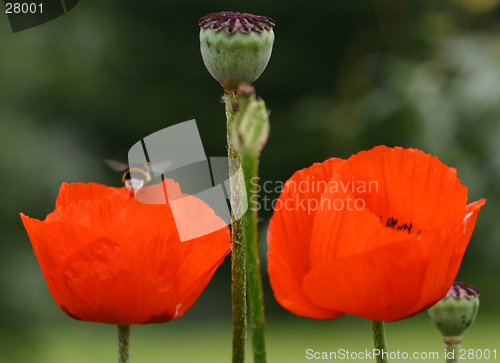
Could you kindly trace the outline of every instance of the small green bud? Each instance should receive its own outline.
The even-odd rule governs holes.
[[[454,282],[446,296],[429,310],[428,308],[428,313],[433,323],[441,332],[446,343],[460,343],[462,336],[474,321],[479,307],[479,299],[480,293],[478,289],[471,285],[466,284],[462,282]]]
[[[231,128],[233,147],[237,150],[243,153],[249,152],[255,155],[260,153],[267,141],[270,128],[268,114],[265,103],[262,99],[256,99],[254,87],[247,84],[241,84],[238,88],[239,102],[237,105],[238,110],[235,113],[235,120]]]
[[[222,12],[209,14],[199,20],[201,51],[204,63],[211,75],[227,90],[235,90],[240,83],[251,83],[259,77],[266,67],[270,58],[274,41],[274,33],[272,29],[275,24],[273,20],[269,18],[245,13],[241,14],[237,12]]]

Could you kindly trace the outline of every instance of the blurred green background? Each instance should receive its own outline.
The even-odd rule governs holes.
[[[115,327],[74,321],[61,312],[51,298],[19,216],[20,212],[41,220],[52,211],[61,182],[97,182],[120,187],[121,175],[108,169],[101,159],[126,153],[135,142],[157,130],[195,118],[208,156],[225,156],[225,121],[220,85],[206,72],[199,50],[197,20],[209,12],[231,10],[270,16],[276,21],[274,51],[267,69],[254,86],[271,111],[271,134],[261,160],[261,181],[286,181],[294,171],[333,156],[344,157],[379,144],[420,148],[456,168],[462,183],[469,187],[469,201],[487,198],[457,279],[476,285],[482,291],[481,308],[475,324],[464,338],[464,349],[496,349],[500,360],[500,222],[500,111],[500,0],[403,0],[303,1],[234,3],[226,1],[102,1],[82,0],[70,13],[46,24],[13,35],[6,15],[0,15],[0,177],[3,195],[0,211],[0,363],[110,362],[116,360]],[[132,362],[229,362],[231,354],[230,268],[228,257],[196,304],[180,320],[168,324],[132,327]],[[281,308],[274,300],[264,271],[270,362],[306,362],[306,349],[363,351],[372,347],[369,322],[347,316],[331,321],[317,321],[300,318]],[[387,326],[390,351],[442,351],[440,335],[423,314]],[[267,221],[273,211],[261,210],[261,249],[265,267]],[[266,196],[272,200],[278,196],[272,192]]]

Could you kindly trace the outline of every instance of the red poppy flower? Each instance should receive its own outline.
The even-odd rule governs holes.
[[[268,272],[275,297],[282,306],[300,316],[319,319],[331,319],[346,313],[378,321],[394,321],[411,316],[433,305],[446,295],[456,276],[475,225],[478,212],[485,203],[484,199],[467,205],[467,188],[461,184],[453,169],[420,150],[380,147],[358,153],[347,160],[333,158],[297,172],[287,182],[275,206],[268,233]]]
[[[194,229],[199,225],[177,210],[175,222],[170,204],[145,204],[137,201],[132,191],[124,188],[114,188],[92,183],[62,184],[56,203],[56,209],[42,221],[21,216],[48,287],[55,301],[64,312],[75,319],[121,325],[167,322],[178,318],[194,303],[230,250],[230,238],[229,229],[210,207],[197,198],[186,198],[187,203],[192,203],[189,210],[195,210],[205,218],[206,223],[216,224],[224,227],[210,234],[185,242],[180,242],[175,223],[192,223]],[[163,192],[163,185],[142,188],[138,193],[143,193],[141,200],[153,199],[159,187]],[[168,180],[169,195],[177,190],[177,197],[182,196],[178,185]]]

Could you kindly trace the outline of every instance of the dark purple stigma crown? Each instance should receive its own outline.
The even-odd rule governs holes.
[[[199,20],[199,25],[201,29],[209,28],[216,32],[222,29],[228,34],[232,34],[238,31],[244,33],[248,33],[252,31],[256,31],[262,33],[265,29],[272,30],[273,26],[275,26],[275,22],[270,18],[262,16],[258,16],[246,13],[232,12],[211,13],[203,17]]]
[[[447,297],[452,296],[456,298],[464,298],[462,297],[472,298],[476,296],[480,296],[480,291],[475,287],[471,285],[461,282],[456,281],[452,285],[446,296]]]

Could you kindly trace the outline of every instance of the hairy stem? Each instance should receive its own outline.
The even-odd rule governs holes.
[[[258,212],[256,196],[258,184],[254,182],[258,176],[259,154],[244,150],[242,152],[242,163],[248,202],[248,208],[243,218],[244,222],[244,229],[246,244],[247,267],[248,287],[251,321],[252,340],[255,363],[266,363],[265,324],[264,305],[258,237]]]
[[[388,353],[386,339],[385,330],[385,326],[384,322],[372,321],[372,329],[373,333],[374,347],[379,354],[375,357],[377,357],[377,363],[384,363],[388,362]]]
[[[245,360],[245,355],[247,330],[246,281],[246,262],[243,223],[242,219],[236,219],[234,210],[236,205],[238,205],[238,196],[243,187],[241,181],[236,177],[240,174],[237,172],[241,163],[241,157],[237,151],[233,149],[231,138],[231,125],[233,124],[235,115],[233,105],[237,104],[238,97],[236,92],[227,91],[223,97],[226,112],[227,124],[227,137],[230,179],[232,214],[231,229],[232,233],[232,301],[233,323],[233,352],[232,363],[243,363]],[[237,159],[238,163],[233,162]]]
[[[130,363],[129,354],[129,349],[130,325],[118,325],[118,363]]]
[[[445,352],[446,356],[445,357],[446,363],[452,363],[459,362],[459,357],[461,346],[461,337],[458,338],[460,339],[452,339],[456,337],[454,337],[448,338],[450,337],[445,337],[444,340]]]

